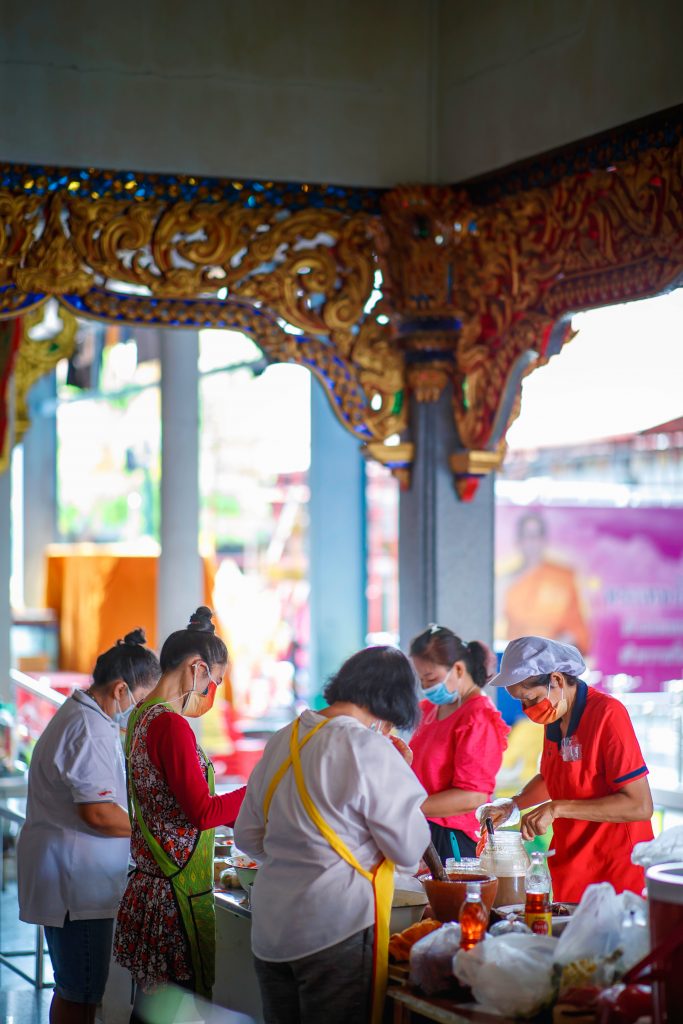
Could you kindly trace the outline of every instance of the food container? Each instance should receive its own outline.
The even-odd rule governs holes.
[[[498,888],[494,903],[495,907],[525,902],[525,879],[530,860],[523,843],[521,833],[517,831],[498,831],[489,837],[480,858],[481,869],[485,874],[494,875],[498,878]]]
[[[394,892],[391,911],[390,928],[391,934],[402,931],[421,919],[428,901],[424,891],[404,890],[396,888]]]
[[[457,921],[461,906],[466,896],[467,884],[476,881],[480,882],[482,899],[489,912],[494,902],[498,885],[498,879],[493,876],[482,873],[478,874],[465,872],[448,872],[449,882],[433,879],[431,875],[423,875],[419,877],[425,889],[426,894],[435,916],[440,922]]]
[[[217,857],[214,860],[214,869],[213,873],[214,877],[214,884],[217,884],[222,873],[227,867],[231,866],[231,861],[229,858]]]
[[[652,951],[656,952],[658,947],[669,946],[668,950],[662,948],[655,963],[655,979],[653,987],[654,1007],[654,1024],[677,1024],[680,1020],[681,1009],[683,1005],[683,862],[657,865],[647,869],[646,878]]]
[[[479,857],[465,858],[458,861],[454,858],[447,858],[444,865],[447,873],[453,872],[456,873],[482,874],[482,869]]]
[[[551,903],[551,914],[552,936],[559,936],[569,922],[578,904],[574,903]],[[525,918],[525,902],[507,905],[495,905],[494,910],[495,914],[502,920],[511,915],[517,920],[524,922]]]
[[[216,836],[214,844],[214,856],[217,858],[228,858],[232,855],[234,846],[234,840],[226,837],[220,837]]]
[[[257,863],[244,854],[239,854],[232,857],[230,862],[243,889],[248,893],[250,892],[250,887],[255,880],[258,869]]]

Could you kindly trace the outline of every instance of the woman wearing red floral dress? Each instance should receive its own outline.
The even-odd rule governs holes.
[[[135,865],[119,908],[114,947],[114,958],[131,972],[137,988],[131,1024],[150,1019],[160,1022],[169,1011],[167,985],[173,985],[210,998],[215,966],[215,915],[213,895],[213,845],[215,825],[233,825],[246,790],[214,796],[212,765],[198,744],[187,718],[202,716],[211,707],[229,660],[224,642],[215,635],[211,610],[202,607],[192,616],[188,628],[169,635],[160,653],[162,676],[154,690],[132,713],[126,739],[129,803],[132,819],[131,855]]]

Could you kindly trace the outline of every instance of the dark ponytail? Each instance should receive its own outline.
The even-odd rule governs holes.
[[[432,625],[411,642],[409,652],[411,657],[418,657],[424,660],[450,669],[456,661],[462,661],[469,675],[477,686],[484,687],[494,674],[494,662],[492,653],[486,645],[479,641],[464,642],[448,628]]]
[[[119,639],[114,646],[99,656],[92,674],[94,687],[101,687],[121,678],[132,691],[139,687],[148,689],[155,685],[161,674],[160,663],[153,651],[146,647],[146,638],[144,630],[138,628],[127,634],[123,639]]]
[[[212,621],[213,613],[208,607],[201,606],[192,614],[187,628],[173,632],[164,642],[160,655],[161,671],[165,672],[176,668],[187,658],[197,654],[209,667],[215,664],[227,664],[228,660],[227,647],[220,637],[215,635],[215,628]]]

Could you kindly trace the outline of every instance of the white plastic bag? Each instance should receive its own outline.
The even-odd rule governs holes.
[[[511,934],[485,940],[469,951],[460,950],[453,959],[453,973],[461,983],[470,987],[477,1003],[484,1009],[510,1015],[531,1016],[550,1004],[555,994],[553,963],[557,940],[549,936]]]
[[[646,901],[630,891],[625,891],[621,896],[623,907],[622,923],[619,947],[621,951],[620,974],[624,973],[646,956],[650,949],[650,936]]]
[[[598,960],[611,955],[618,947],[622,929],[623,911],[623,900],[618,896],[610,883],[590,884],[586,889],[577,908],[564,929],[559,939],[555,958],[557,963],[565,965],[577,960],[588,959]]]
[[[453,958],[459,947],[461,931],[459,924],[452,922],[442,924],[439,929],[429,933],[413,945],[410,951],[410,983],[419,987],[429,995],[447,989],[453,978],[452,966]]]
[[[658,864],[679,861],[683,860],[683,824],[664,830],[655,840],[638,843],[634,846],[632,853],[632,862],[645,868]]]

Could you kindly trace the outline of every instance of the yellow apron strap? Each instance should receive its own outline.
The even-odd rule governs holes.
[[[394,889],[394,863],[385,858],[375,869],[373,876],[373,888],[375,903],[375,927],[373,957],[373,983],[371,1024],[378,1024],[382,1021],[388,978],[388,953],[390,934],[390,920]]]
[[[375,919],[375,927],[373,951],[373,979],[371,1024],[381,1024],[382,1020],[388,975],[388,950],[390,931],[390,918],[394,887],[394,863],[385,858],[370,872],[366,871],[360,864],[346,845],[322,817],[315,806],[306,787],[300,760],[300,750],[313,731],[309,732],[302,743],[298,743],[298,720],[294,724],[290,739],[290,759],[294,773],[298,792],[305,809],[313,822],[335,852],[360,874],[370,882],[373,888]]]
[[[263,808],[264,814],[264,824],[266,824],[268,819],[270,807],[274,793],[286,772],[292,763],[290,755],[286,760],[282,763],[272,778],[265,795]],[[327,720],[326,718],[308,732],[300,744],[299,749],[305,745],[320,728],[326,724]],[[299,720],[297,719],[294,727],[298,729],[298,724]]]
[[[320,815],[309,794],[305,784],[300,758],[298,739],[298,719],[294,724],[290,739],[290,757],[293,768],[298,792],[307,813],[322,835],[336,853],[365,878],[372,883],[373,875],[362,867],[346,845]]]

